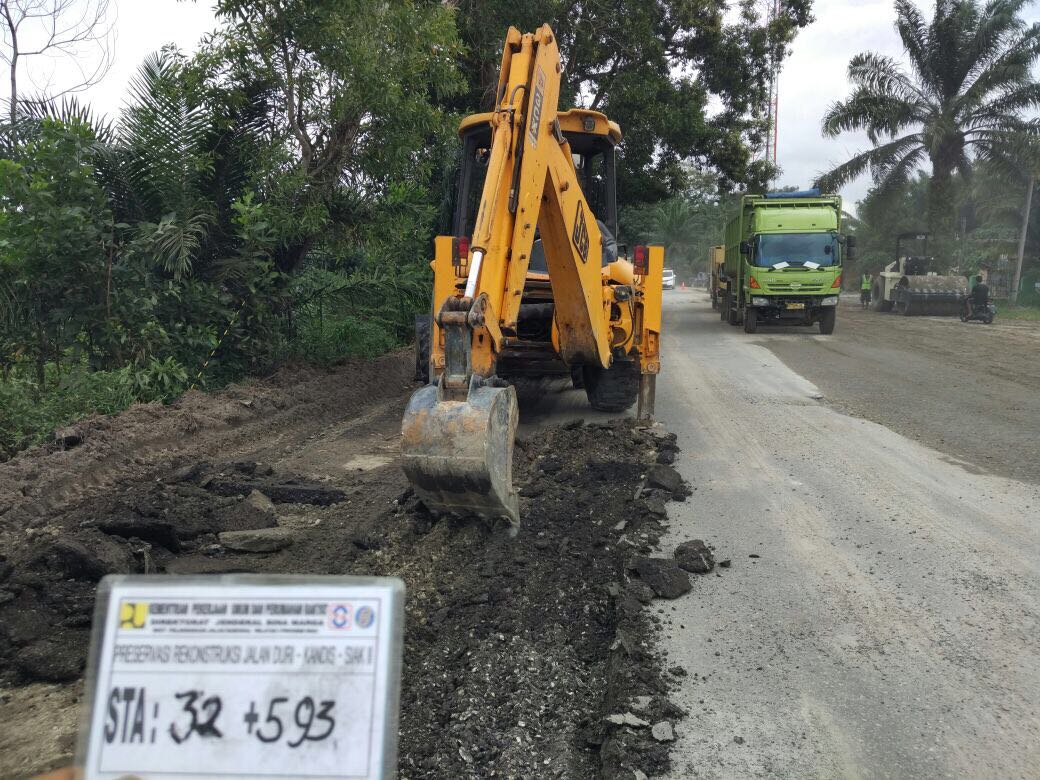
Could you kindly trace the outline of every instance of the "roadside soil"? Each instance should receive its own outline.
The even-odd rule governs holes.
[[[843,299],[834,335],[826,337],[812,336],[803,329],[762,329],[754,338],[781,359],[787,366],[816,385],[823,393],[825,402],[846,414],[871,420],[948,455],[953,461],[979,471],[1040,484],[1040,322],[998,320],[994,324],[962,323],[957,317],[908,317],[862,310],[857,303]]]
[[[677,731],[684,713],[666,699],[674,677],[664,677],[650,646],[659,618],[648,608],[655,593],[639,576],[653,577],[645,562],[666,527],[665,501],[685,499],[689,492],[669,465],[676,455],[675,438],[660,427],[641,428],[622,420],[546,428],[517,442],[514,471],[521,493],[522,526],[516,538],[485,522],[433,518],[412,495],[396,462],[400,417],[411,389],[411,355],[403,351],[370,363],[350,363],[330,371],[290,370],[213,395],[190,394],[171,406],[137,406],[120,416],[85,421],[66,442],[32,450],[0,466],[0,717],[0,777],[22,777],[71,762],[96,581],[109,572],[175,573],[278,572],[400,576],[407,586],[400,748],[400,777],[629,777],[667,772],[669,739],[652,738],[650,726],[664,722]],[[239,550],[243,535],[279,549],[260,553]]]

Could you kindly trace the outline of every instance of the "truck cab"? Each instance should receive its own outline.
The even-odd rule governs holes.
[[[722,318],[734,326],[743,323],[746,332],[754,333],[759,324],[806,325],[819,324],[821,334],[832,333],[835,325],[844,256],[854,243],[854,238],[841,235],[841,202],[839,197],[810,191],[743,196],[739,213],[727,224],[725,270],[726,288],[722,303]]]

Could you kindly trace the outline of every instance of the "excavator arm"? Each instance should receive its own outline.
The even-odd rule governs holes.
[[[557,113],[561,65],[559,51],[552,31],[546,24],[535,34],[522,35],[512,27],[506,41],[498,89],[499,103],[491,121],[493,137],[488,172],[471,242],[472,261],[469,265],[465,298],[487,294],[487,309],[499,318],[505,331],[515,330],[537,227],[544,249],[555,302],[560,354],[565,362],[596,362],[607,367],[610,357],[602,315],[601,270],[599,260],[601,235],[578,180],[570,147],[563,135]],[[489,359],[482,355],[474,367],[481,373],[492,370]]]
[[[529,35],[510,27],[504,48],[495,108],[489,119],[491,137],[486,174],[471,237],[438,237],[435,263],[435,383],[414,393],[403,422],[402,454],[405,472],[428,507],[437,511],[505,518],[518,523],[518,499],[512,487],[511,462],[518,411],[515,391],[497,376],[498,359],[505,348],[516,341],[536,236],[544,253],[552,300],[552,347],[563,364],[606,372],[618,361],[639,381],[640,412],[652,415],[654,375],[658,372],[662,251],[657,247],[637,248],[635,264],[617,260],[603,268],[601,230],[583,191],[558,109],[561,74],[560,55],[553,31],[546,25]],[[580,119],[584,132],[604,134],[608,125],[604,115],[585,111]]]

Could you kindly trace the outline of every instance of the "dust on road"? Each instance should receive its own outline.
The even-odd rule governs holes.
[[[845,300],[840,307],[836,332],[830,337],[813,336],[805,330],[764,328],[753,338],[779,357],[787,366],[819,387],[828,404],[848,414],[868,419],[990,473],[1040,483],[1040,322],[1010,321],[992,324],[962,323],[956,317],[909,317],[861,310],[858,304]]]
[[[669,658],[692,673],[675,700],[692,712],[673,755],[673,777],[1035,777],[1040,761],[1040,646],[1035,642],[1040,626],[1040,487],[956,462],[914,440],[941,436],[949,422],[929,423],[921,382],[886,365],[958,338],[940,357],[924,359],[941,378],[970,376],[961,353],[977,340],[995,350],[1000,340],[973,329],[962,337],[953,323],[883,318],[895,331],[881,344],[855,333],[859,313],[841,317],[834,337],[821,337],[806,329],[751,335],[721,323],[702,294],[666,295],[664,358],[668,379],[658,383],[658,417],[678,433],[683,453],[676,466],[697,488],[694,502],[670,507],[670,543],[697,528],[733,563],[725,578],[699,580],[698,599],[680,601],[660,640]],[[846,395],[883,414],[886,391],[910,410],[921,435],[887,418],[888,427],[841,413],[832,406],[832,391],[810,379],[831,376],[835,350],[850,352]],[[970,426],[982,436],[1004,416],[1005,399],[965,388],[950,390],[960,419],[969,417],[959,405],[978,395],[978,419]],[[805,362],[805,374],[794,373],[773,352]],[[932,390],[940,398],[946,391],[939,381]],[[999,435],[1018,436],[1006,426]]]

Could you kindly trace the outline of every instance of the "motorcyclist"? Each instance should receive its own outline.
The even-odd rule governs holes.
[[[975,284],[972,290],[969,299],[970,305],[969,316],[973,315],[977,312],[985,309],[989,301],[989,287],[985,284],[982,274],[975,276]]]
[[[863,273],[861,280],[861,294],[860,296],[861,304],[864,308],[868,307],[871,301],[872,283],[872,279],[870,273]]]

